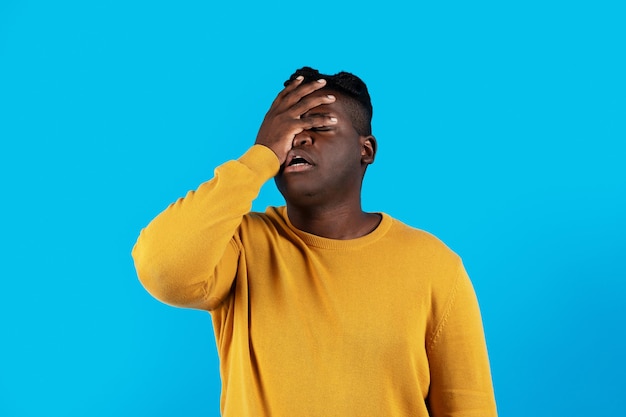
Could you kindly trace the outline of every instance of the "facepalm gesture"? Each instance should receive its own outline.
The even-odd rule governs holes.
[[[311,94],[321,89],[326,85],[326,81],[322,79],[313,82],[303,83],[304,78],[300,75],[284,88],[278,95],[272,104],[261,125],[255,143],[266,146],[276,154],[281,164],[285,161],[287,154],[292,147],[295,137],[304,130],[331,125],[337,122],[336,118],[327,115],[317,114],[304,117],[305,113],[318,106],[334,102],[335,96],[328,94]]]

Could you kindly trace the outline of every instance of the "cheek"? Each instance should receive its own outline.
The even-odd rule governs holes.
[[[329,149],[329,161],[331,161],[333,166],[340,170],[347,171],[353,170],[360,167],[362,158],[361,151],[361,147],[357,146],[336,146]]]

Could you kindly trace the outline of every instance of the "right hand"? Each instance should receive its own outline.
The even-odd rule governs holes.
[[[299,76],[280,92],[272,104],[261,125],[255,143],[266,146],[272,150],[277,156],[282,166],[289,151],[292,147],[295,136],[305,130],[317,127],[327,126],[336,123],[336,119],[329,116],[321,115],[302,117],[308,111],[318,106],[334,102],[336,98],[332,95],[310,95],[314,92],[324,87],[326,83],[324,79],[303,84],[303,77]]]

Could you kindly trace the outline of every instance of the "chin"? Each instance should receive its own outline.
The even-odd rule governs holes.
[[[288,205],[307,206],[314,205],[318,202],[318,198],[319,194],[311,192],[302,191],[295,193],[282,193],[285,200]]]
[[[287,205],[302,206],[308,206],[315,205],[319,199],[320,193],[312,190],[305,190],[301,189],[295,190],[291,190],[287,187],[283,185],[282,186],[277,184],[277,188],[285,200]]]

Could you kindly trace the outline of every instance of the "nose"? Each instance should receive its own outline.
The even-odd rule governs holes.
[[[293,140],[292,147],[298,147],[308,145],[310,145],[312,142],[311,136],[307,130],[305,130],[295,135],[295,136]]]

